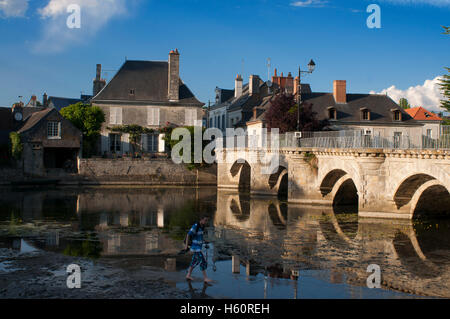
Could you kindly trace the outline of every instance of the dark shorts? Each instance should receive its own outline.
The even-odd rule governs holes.
[[[207,262],[202,252],[194,252],[190,266],[190,267],[194,268],[200,264],[200,268],[202,272],[203,271],[207,269]]]

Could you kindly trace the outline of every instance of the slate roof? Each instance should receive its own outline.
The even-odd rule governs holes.
[[[405,111],[414,119],[418,121],[442,121],[442,118],[441,118],[432,112],[429,111],[422,107],[416,107],[414,108],[406,109]]]
[[[392,123],[409,125],[417,125],[418,123],[396,103],[386,95],[368,94],[347,94],[347,104],[337,104],[332,93],[311,93],[309,94],[302,94],[302,100],[312,104],[313,111],[317,113],[318,120],[323,120],[328,119],[328,107],[334,107],[337,112],[337,122],[346,124],[357,123],[386,124],[392,124]],[[361,121],[361,108],[367,108],[370,112],[370,121]],[[399,110],[402,114],[402,122],[394,121],[392,113],[392,110]]]
[[[17,132],[19,133],[23,133],[29,130],[30,130],[44,118],[51,112],[56,109],[52,108],[45,108],[44,110],[33,113],[28,118],[23,125]]]
[[[49,106],[51,102],[52,103],[54,108],[58,110],[59,111],[63,108],[73,104],[75,104],[79,102],[87,102],[84,100],[80,99],[68,98],[62,97],[58,97],[50,96],[48,99]]]
[[[168,62],[148,61],[139,61],[127,60],[116,74],[111,80],[92,100],[92,102],[119,102],[123,103],[132,102],[151,102],[156,103],[188,105],[199,106],[205,105],[198,100],[185,84],[180,79],[179,92],[179,102],[170,102],[168,99]],[[130,97],[130,89],[134,89],[134,97]]]

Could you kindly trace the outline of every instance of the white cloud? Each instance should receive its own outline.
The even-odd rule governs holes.
[[[450,7],[450,0],[382,0],[380,1],[398,5],[428,5],[440,7]],[[374,0],[369,0],[372,1]]]
[[[386,89],[382,90],[379,94],[386,94],[398,103],[401,98],[406,98],[412,107],[421,106],[431,111],[439,112],[444,110],[439,107],[439,106],[443,96],[440,90],[439,81],[440,77],[436,77],[435,79],[431,80],[426,80],[423,85],[419,85],[403,90],[399,89],[394,85]],[[371,93],[372,94],[376,93],[373,90]]]
[[[50,0],[45,7],[38,9],[38,13],[45,22],[41,39],[34,46],[35,51],[40,52],[59,52],[69,47],[85,42],[92,37],[112,19],[115,17],[126,14],[126,0]],[[67,12],[67,7],[74,4],[79,5],[81,14],[81,28],[77,29],[71,29],[66,26],[67,18],[72,14]]]
[[[28,8],[28,1],[30,0],[0,0],[0,12],[4,13],[0,16],[9,17],[21,17],[25,16],[25,14]]]
[[[306,0],[302,1],[299,1],[293,2],[290,4],[291,6],[300,7],[321,7],[326,6],[324,5],[328,3],[328,1],[318,0]]]

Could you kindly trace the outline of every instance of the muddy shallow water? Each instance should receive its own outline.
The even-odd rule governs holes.
[[[450,297],[450,224],[448,220],[420,220],[410,221],[361,219],[350,209],[319,208],[288,204],[275,198],[255,198],[247,195],[217,191],[213,188],[48,188],[0,189],[0,298],[397,298]],[[203,213],[211,217],[207,233],[209,248],[203,250],[208,258],[208,273],[214,282],[206,287],[202,282],[200,271],[194,270],[195,280],[191,283],[184,280],[191,255],[180,253],[185,232]],[[71,263],[81,266],[81,289],[68,289],[66,269]],[[372,273],[367,271],[368,265],[378,265],[381,273],[381,288],[367,288],[367,279]]]

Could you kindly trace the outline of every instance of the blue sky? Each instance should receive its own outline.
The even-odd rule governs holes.
[[[40,97],[44,92],[56,96],[77,97],[82,92],[91,94],[96,63],[101,63],[106,71],[105,78],[110,79],[126,59],[166,60],[170,49],[178,48],[181,54],[181,77],[202,102],[214,100],[214,87],[233,88],[235,75],[242,72],[245,80],[251,74],[258,74],[266,81],[267,73],[266,59],[270,56],[272,66],[285,73],[295,73],[299,65],[304,68],[312,57],[317,65],[316,71],[304,79],[316,91],[332,91],[332,80],[346,79],[348,91],[356,93],[383,92],[396,99],[401,95],[407,96],[413,104],[420,104],[436,110],[439,98],[436,77],[445,73],[444,66],[450,66],[450,37],[442,34],[442,25],[450,25],[450,0],[381,0],[377,1],[355,0],[253,0],[204,1],[200,0],[0,0],[0,106],[11,106],[21,94],[26,102],[33,93]],[[70,29],[66,27],[67,5],[78,2],[81,8],[81,29]],[[366,22],[370,14],[365,11],[372,2],[381,6],[381,29],[368,29]]]

